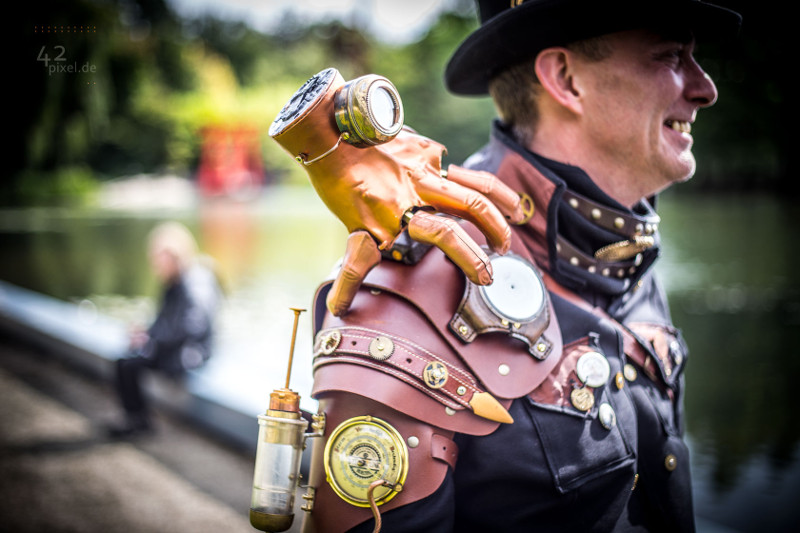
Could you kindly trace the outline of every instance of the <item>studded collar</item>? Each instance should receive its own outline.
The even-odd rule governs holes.
[[[500,123],[496,121],[489,145],[468,160],[465,165],[490,171],[518,192],[529,195],[535,203],[535,216],[524,226],[516,226],[514,233],[534,254],[540,267],[545,269],[561,284],[573,290],[612,297],[623,294],[635,286],[659,255],[660,239],[658,230],[659,218],[650,201],[643,199],[632,209],[626,208],[605,194],[581,168],[546,159],[523,148]]]

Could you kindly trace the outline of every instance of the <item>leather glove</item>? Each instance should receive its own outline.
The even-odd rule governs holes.
[[[270,127],[270,135],[288,152],[302,163],[317,193],[332,213],[342,221],[350,233],[343,262],[326,301],[330,313],[340,316],[346,312],[364,278],[381,261],[381,250],[388,250],[405,228],[412,239],[438,247],[476,284],[485,285],[492,283],[491,265],[486,254],[451,217],[438,215],[451,215],[469,220],[484,234],[490,246],[498,253],[506,253],[510,246],[511,232],[507,220],[517,224],[524,218],[519,196],[491,174],[450,165],[446,173],[442,173],[441,160],[445,147],[400,125],[396,136],[377,140],[385,144],[367,144],[348,137],[337,124],[337,109],[341,112],[341,93],[348,88],[337,70],[328,69],[311,78],[289,101]]]

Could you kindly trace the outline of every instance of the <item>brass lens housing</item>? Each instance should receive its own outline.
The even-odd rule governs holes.
[[[360,77],[347,83],[337,91],[334,100],[335,118],[343,140],[357,147],[366,147],[385,143],[393,139],[401,131],[404,121],[403,107],[398,91],[390,81],[384,77],[372,74]]]

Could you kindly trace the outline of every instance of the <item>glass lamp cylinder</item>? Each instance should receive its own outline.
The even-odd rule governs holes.
[[[299,481],[299,471],[304,445],[304,434],[309,423],[301,417],[299,406],[299,396],[287,389],[278,389],[271,394],[270,407],[266,414],[258,416],[259,430],[250,513],[250,523],[257,529],[270,532],[284,531],[290,528],[294,517],[293,509],[295,495]]]

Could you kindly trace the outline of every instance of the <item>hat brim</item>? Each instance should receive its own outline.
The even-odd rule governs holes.
[[[717,40],[737,35],[741,22],[741,15],[729,9],[695,0],[676,2],[627,1],[607,2],[596,0],[541,0],[525,2],[517,7],[508,9],[486,22],[462,42],[449,61],[445,71],[445,85],[452,93],[466,95],[487,95],[489,81],[504,69],[532,57],[545,48],[564,45],[580,40],[625,30],[651,27],[690,28],[699,40]]]

